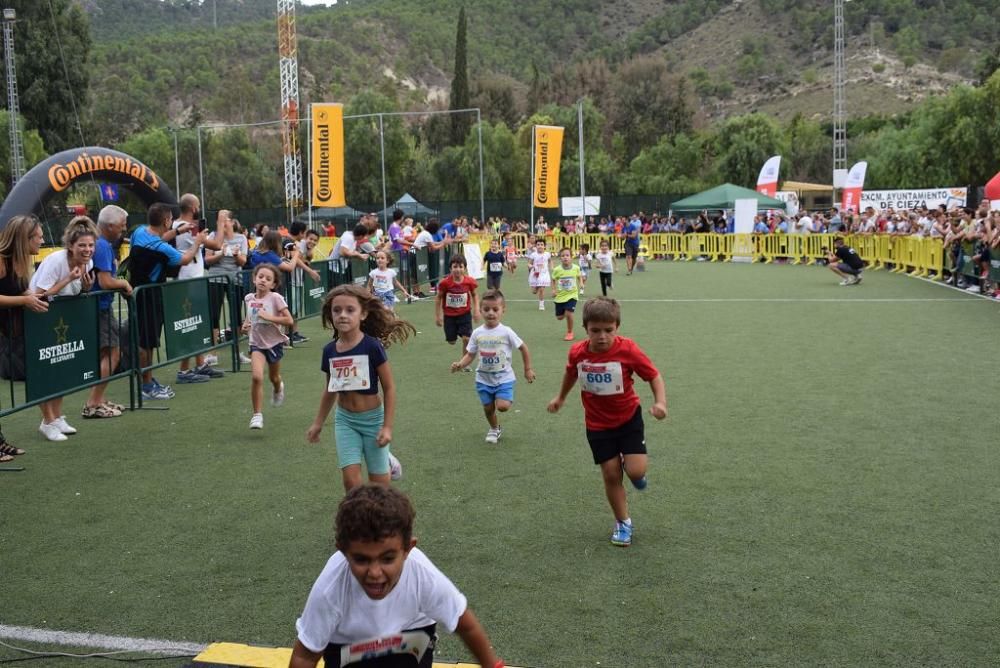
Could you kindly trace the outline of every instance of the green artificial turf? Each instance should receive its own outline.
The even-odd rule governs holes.
[[[628,550],[610,546],[611,515],[586,443],[578,390],[556,416],[544,410],[560,383],[566,350],[563,325],[531,301],[524,271],[504,280],[510,324],[530,346],[538,379],[532,386],[519,377],[514,411],[503,418],[504,434],[497,447],[483,443],[486,427],[470,375],[448,373],[461,351],[444,343],[429,301],[398,308],[422,333],[388,352],[399,388],[394,450],[405,466],[401,486],[416,502],[419,545],[463,591],[507,663],[524,666],[807,665],[987,666],[1000,664],[1000,561],[1000,474],[996,412],[1000,373],[995,355],[1000,305],[913,279],[870,270],[860,286],[842,287],[825,268],[651,262],[647,272],[616,276],[614,296],[624,300],[621,333],[638,341],[666,378],[670,417],[661,423],[646,414],[650,485],[642,494],[628,488],[636,540]],[[288,400],[282,409],[265,408],[265,430],[249,432],[249,374],[232,374],[204,385],[178,386],[169,411],[144,411],[111,420],[76,420],[84,395],[67,397],[66,412],[80,433],[64,443],[48,443],[37,433],[38,411],[28,410],[3,420],[4,434],[30,453],[17,459],[26,472],[0,474],[0,624],[196,642],[229,641],[289,646],[307,592],[332,550],[332,517],[343,492],[329,423],[318,446],[303,440],[325,382],[318,366],[325,335],[314,318],[301,324],[313,341],[287,353],[283,365]],[[445,635],[436,654],[442,661],[471,657],[457,638]],[[110,396],[124,404],[127,384],[118,382]],[[652,403],[648,385],[636,385],[646,409]],[[0,647],[0,660],[18,655]]]

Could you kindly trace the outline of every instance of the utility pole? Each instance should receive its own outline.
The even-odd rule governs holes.
[[[6,7],[3,11],[3,23],[5,62],[7,77],[11,164],[12,187],[24,175],[25,167],[25,161],[23,153],[23,145],[19,123],[19,107],[15,66],[15,60],[13,36],[13,30],[16,19],[16,11]]]

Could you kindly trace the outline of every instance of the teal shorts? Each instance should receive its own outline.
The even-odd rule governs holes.
[[[384,409],[381,405],[374,409],[357,413],[344,410],[338,405],[335,411],[335,435],[339,465],[341,469],[364,462],[369,475],[381,475],[390,473],[389,446],[379,447],[375,440],[384,423]]]

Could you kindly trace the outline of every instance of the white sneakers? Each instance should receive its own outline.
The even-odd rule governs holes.
[[[264,421],[262,413],[254,413],[250,421],[249,426],[250,429],[263,429],[263,423]]]
[[[544,311],[545,309],[544,305],[544,301],[540,301],[539,304],[539,309],[540,311]]]
[[[252,360],[249,356],[244,353],[240,352],[239,357],[241,364],[248,364],[246,365],[252,364]]]
[[[485,442],[493,444],[497,444],[502,433],[502,429],[498,427],[496,428],[490,428],[487,433],[485,438]]]
[[[271,404],[275,407],[280,407],[284,403],[285,397],[285,387],[283,381],[279,385],[279,390],[272,392]]]
[[[402,479],[403,473],[401,463],[393,454],[389,453],[390,473],[390,477],[392,481],[397,481]]]
[[[61,416],[49,423],[42,422],[39,427],[39,432],[43,434],[47,440],[55,442],[68,440],[67,435],[77,434],[77,429],[68,424],[64,416]]]

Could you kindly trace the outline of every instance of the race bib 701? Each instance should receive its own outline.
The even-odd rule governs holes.
[[[328,392],[357,391],[370,389],[371,385],[370,376],[369,359],[367,355],[357,355],[355,356],[330,358],[329,363],[329,373]]]
[[[624,393],[623,372],[621,363],[617,362],[592,363],[588,362],[582,362],[577,365],[578,378],[582,390],[597,395],[612,395]]]

